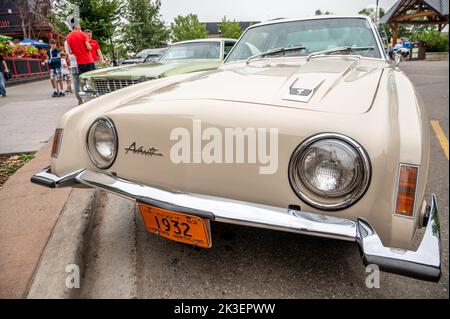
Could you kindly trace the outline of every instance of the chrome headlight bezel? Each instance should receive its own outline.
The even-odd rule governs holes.
[[[113,122],[110,118],[106,117],[99,117],[91,124],[87,132],[86,139],[86,146],[87,152],[93,164],[98,168],[103,170],[108,168],[112,166],[117,156],[118,150],[118,136],[116,128]],[[97,149],[95,145],[95,141],[93,139],[93,130],[98,122],[102,121],[110,128],[113,138],[113,150],[111,158],[107,158],[100,153]]]
[[[80,78],[80,82],[81,86],[80,85],[80,90],[84,92],[93,92],[94,90],[93,85],[92,87],[91,82],[89,78]]]
[[[322,210],[331,211],[341,210],[349,207],[356,203],[364,194],[367,190],[371,179],[371,164],[366,151],[361,145],[352,139],[344,135],[335,133],[322,133],[309,137],[297,146],[292,155],[289,164],[288,172],[290,185],[296,195],[304,202],[312,207]],[[360,162],[361,169],[357,173],[362,175],[358,177],[358,181],[345,193],[327,194],[323,192],[316,191],[306,184],[298,172],[301,165],[301,161],[304,157],[307,151],[314,145],[319,142],[325,140],[334,141],[343,145],[354,152]]]

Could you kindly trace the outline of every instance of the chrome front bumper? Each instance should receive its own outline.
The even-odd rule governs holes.
[[[364,265],[374,264],[379,266],[380,270],[428,281],[438,281],[441,273],[440,242],[440,232],[436,196],[432,196],[429,220],[423,239],[417,251],[412,251],[384,246],[376,232],[366,220],[359,218],[355,221],[351,220],[277,207],[252,203],[205,195],[167,190],[134,182],[117,177],[82,169],[61,177],[52,174],[49,167],[31,177],[31,182],[53,188],[69,186],[79,183],[104,190],[135,201],[182,213],[188,213],[219,222],[243,225],[338,239],[350,241],[355,241],[358,245]]]

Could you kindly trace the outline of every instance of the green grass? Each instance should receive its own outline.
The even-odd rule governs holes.
[[[9,165],[2,168],[0,170],[1,173],[9,175],[13,174],[24,165],[32,159],[33,159],[35,155],[34,151],[33,153],[23,153],[18,155],[19,157],[19,162],[14,164]]]

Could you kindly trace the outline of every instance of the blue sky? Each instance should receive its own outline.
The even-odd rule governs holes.
[[[336,14],[343,15],[357,14],[358,11],[370,5],[376,4],[376,0],[161,0],[161,13],[166,23],[172,22],[174,17],[178,15],[185,15],[189,13],[196,13],[202,22],[213,22],[220,21],[225,14],[229,19],[234,19],[242,21],[262,21],[280,17],[306,17],[314,15],[316,9],[328,10]],[[380,0],[380,6],[386,10],[394,4],[397,0]]]

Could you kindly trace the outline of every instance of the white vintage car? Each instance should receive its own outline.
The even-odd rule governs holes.
[[[32,177],[32,182],[49,187],[94,187],[135,201],[150,232],[184,243],[205,247],[212,246],[211,221],[251,226],[357,242],[364,264],[375,264],[385,271],[430,281],[439,281],[441,271],[439,223],[436,196],[425,197],[429,159],[429,123],[422,102],[408,77],[388,60],[377,31],[370,19],[361,16],[351,17],[328,16],[305,19],[275,20],[254,25],[248,28],[217,70],[178,75],[135,85],[96,99],[66,113],[60,121],[54,137],[51,165]],[[412,245],[421,227],[426,227],[418,249]]]

